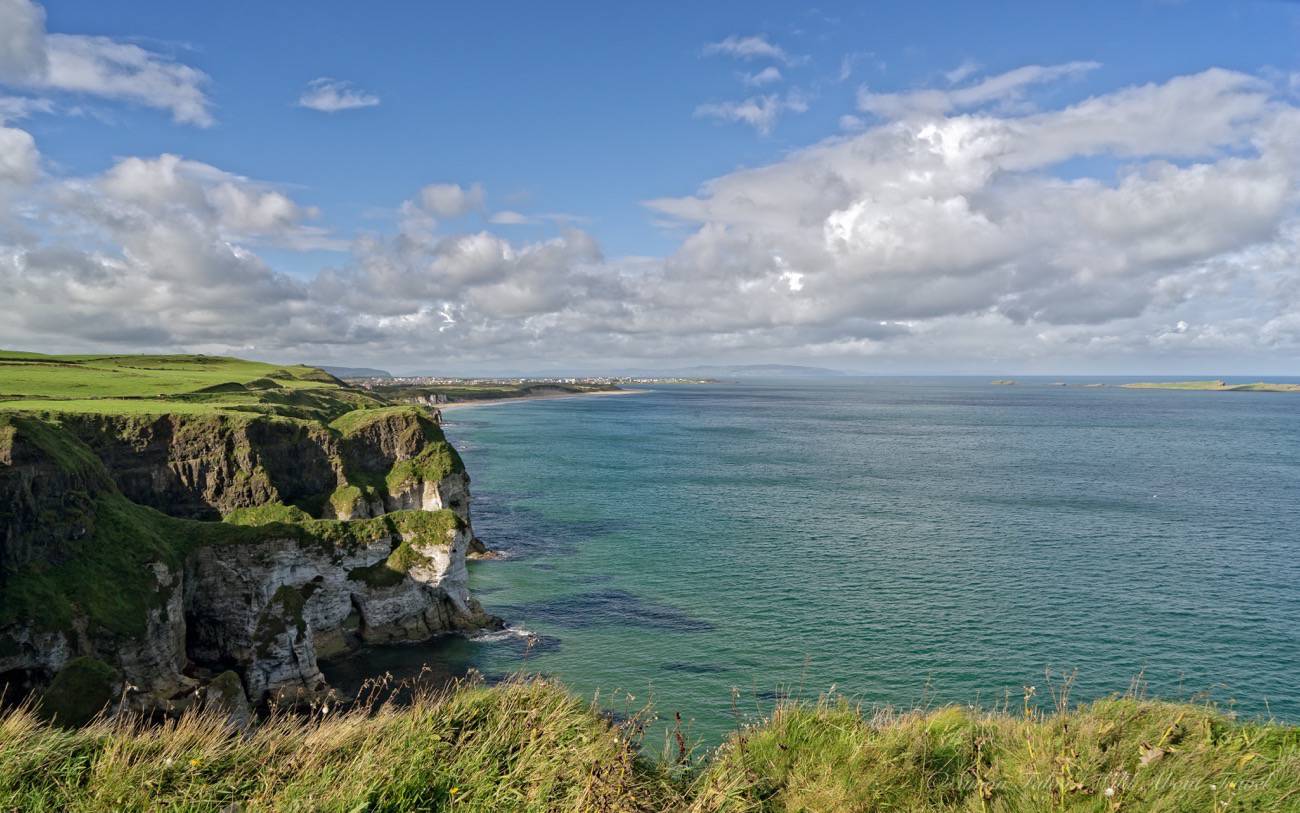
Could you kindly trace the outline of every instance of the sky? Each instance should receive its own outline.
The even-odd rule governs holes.
[[[1300,4],[1271,0],[994,3],[614,3],[56,2],[0,1],[0,347],[48,352],[193,352],[445,374],[600,373],[720,363],[800,363],[870,374],[1121,374],[1300,375]]]

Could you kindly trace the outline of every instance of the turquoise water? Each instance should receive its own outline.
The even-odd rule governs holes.
[[[472,586],[488,609],[539,637],[530,648],[519,639],[446,642],[368,652],[347,667],[409,674],[424,663],[450,675],[474,668],[490,676],[524,670],[555,675],[583,694],[621,690],[691,721],[692,735],[712,743],[741,718],[763,713],[781,692],[813,696],[832,687],[871,704],[970,702],[1019,705],[1025,684],[1046,695],[1044,671],[1078,671],[1075,699],[1126,690],[1138,676],[1151,694],[1181,699],[1207,695],[1244,713],[1300,719],[1300,395],[1158,391],[1052,386],[1046,381],[992,387],[986,379],[849,380],[664,387],[639,395],[524,402],[446,411],[447,430],[472,473],[476,530],[505,559],[472,564]]]

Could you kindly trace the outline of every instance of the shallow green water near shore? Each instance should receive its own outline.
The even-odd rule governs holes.
[[[538,636],[531,647],[518,637],[370,651],[335,674],[341,683],[365,670],[412,674],[423,663],[451,675],[473,667],[491,676],[523,669],[554,674],[582,693],[623,691],[689,720],[693,734],[710,743],[741,719],[761,714],[779,692],[813,695],[833,687],[871,704],[966,702],[1019,705],[1025,684],[1045,695],[1044,669],[1077,670],[1076,699],[1126,690],[1139,675],[1151,694],[1182,700],[1204,693],[1245,713],[1300,721],[1300,400],[1288,394],[1192,392],[1049,386],[1048,380],[1000,388],[983,379],[854,379],[661,388],[638,396],[539,401],[447,411],[447,429],[473,477],[475,529],[507,559],[472,564],[473,587],[487,608]]]

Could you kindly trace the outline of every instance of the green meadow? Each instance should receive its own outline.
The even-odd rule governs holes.
[[[301,365],[277,365],[226,357],[195,355],[48,355],[0,350],[0,410],[51,413],[68,412],[118,415],[201,414],[219,411],[250,412],[307,418],[334,418],[354,408],[379,405],[383,402],[347,385],[317,368]]]

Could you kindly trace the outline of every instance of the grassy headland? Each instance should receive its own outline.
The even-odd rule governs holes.
[[[56,356],[0,350],[0,411],[65,412],[121,415],[247,413],[329,420],[355,408],[383,405],[382,399],[348,386],[319,369],[298,365],[281,366],[233,358],[197,355],[103,355]]]
[[[1155,382],[1141,382],[1122,384],[1120,387],[1134,389],[1156,389],[1179,390],[1208,391],[1229,391],[1300,392],[1300,384],[1288,383],[1257,382],[1253,383],[1230,384],[1222,380],[1204,380],[1202,381]]]
[[[157,630],[178,620],[185,595],[178,586],[188,564],[206,548],[281,550],[285,555],[345,569],[347,578],[391,591],[409,582],[408,574],[435,563],[420,550],[447,545],[468,523],[451,508],[415,510],[412,500],[393,504],[398,494],[463,474],[463,465],[429,411],[420,406],[392,404],[310,367],[274,365],[208,356],[50,356],[0,351],[0,685],[76,700],[80,692],[61,689],[86,683],[165,681],[174,669],[134,654],[115,661],[117,653],[185,645]],[[377,544],[391,545],[390,554],[359,567],[348,558]],[[64,721],[84,718],[84,708],[46,703]],[[291,610],[316,589],[304,585],[281,603]],[[361,499],[374,509],[355,511]]]
[[[1239,722],[1208,707],[1117,698],[1073,708],[992,713],[961,707],[868,714],[840,699],[779,705],[767,719],[736,732],[715,752],[694,756],[670,738],[660,759],[640,742],[648,713],[611,714],[575,698],[553,683],[534,679],[487,687],[469,684],[438,695],[418,695],[410,705],[318,710],[312,717],[277,715],[246,734],[229,728],[218,711],[196,712],[157,726],[129,720],[100,720],[75,731],[51,728],[26,708],[0,716],[0,808],[26,811],[99,810],[282,811],[710,811],[1282,811],[1300,809],[1300,728]]]
[[[107,467],[66,424],[104,415],[127,444],[141,443],[155,416],[183,416],[185,431],[221,437],[231,428],[263,420],[286,426],[289,434],[314,427],[346,437],[385,418],[397,418],[419,409],[411,406],[388,407],[385,400],[351,387],[314,367],[274,365],[232,358],[189,355],[159,356],[54,356],[0,350],[0,459],[6,459],[17,434],[28,437],[77,485],[55,522],[94,517],[84,534],[70,534],[67,554],[54,563],[35,563],[11,575],[0,598],[0,622],[30,617],[44,625],[67,626],[78,612],[91,623],[124,635],[138,632],[146,610],[162,599],[150,588],[149,562],[161,562],[174,569],[193,548],[210,544],[241,544],[276,535],[347,547],[392,530],[395,524],[417,522],[419,513],[400,512],[378,520],[349,523],[312,519],[299,507],[270,503],[237,510],[223,524],[171,517],[128,499],[112,487]],[[425,433],[423,454],[397,466],[368,491],[379,493],[419,474],[437,478],[461,465],[458,456],[430,421],[414,419],[405,423],[406,431]],[[248,451],[237,446],[228,451],[236,457]],[[0,518],[8,518],[11,508],[0,508]],[[354,479],[365,484],[367,475],[357,472]],[[250,477],[267,476],[259,468]]]

